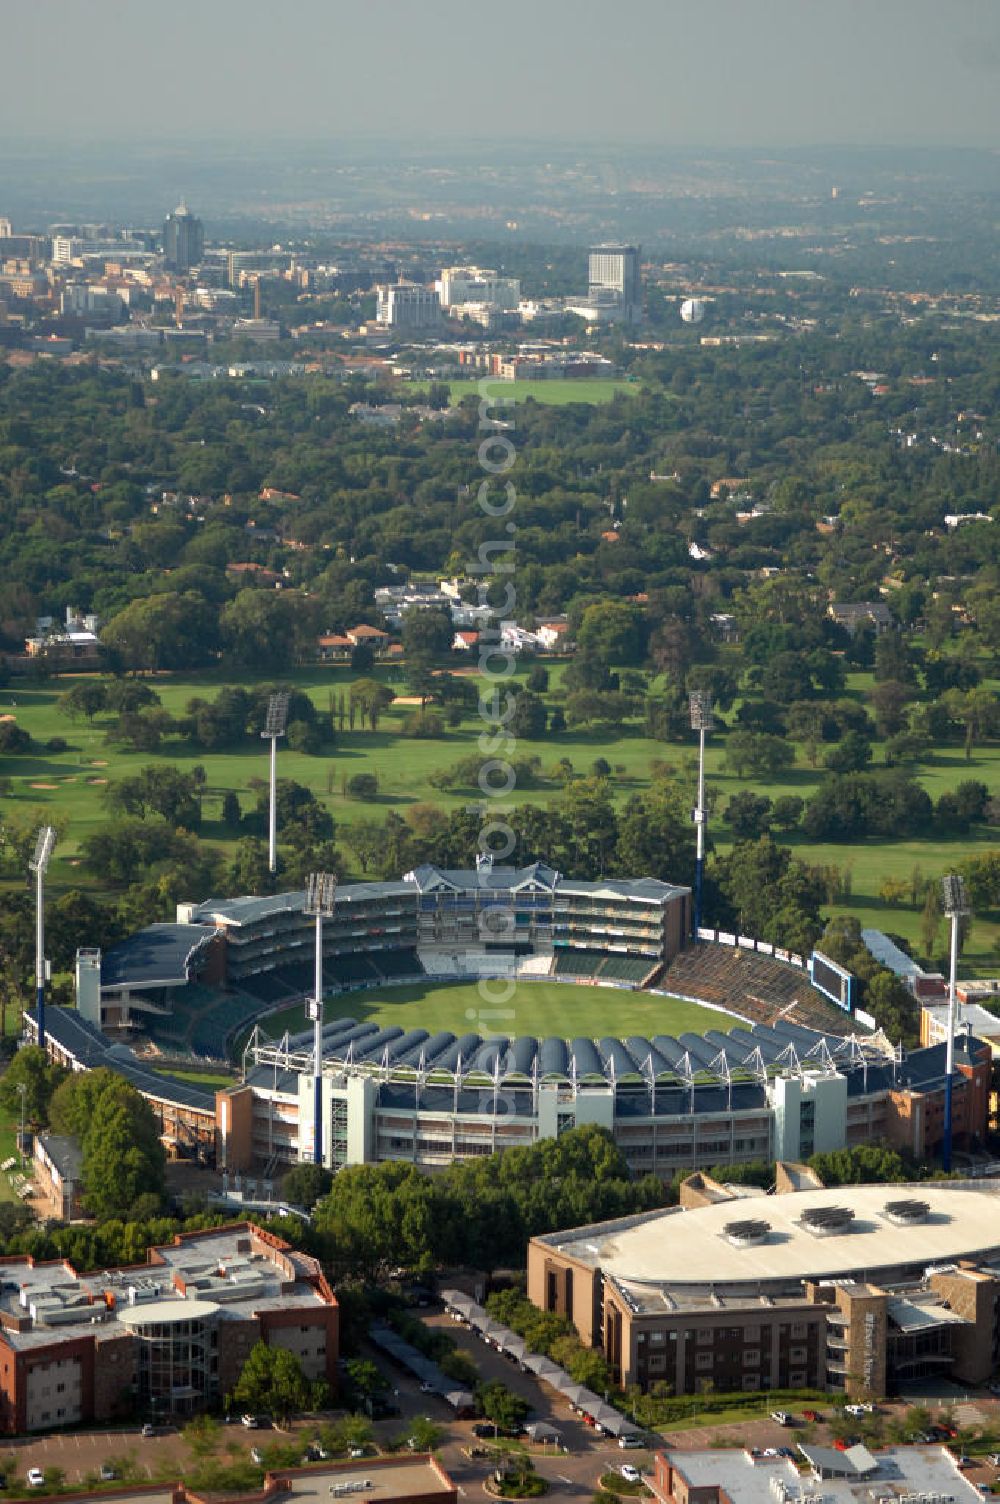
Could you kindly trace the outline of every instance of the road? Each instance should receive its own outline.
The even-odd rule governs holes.
[[[559,1431],[566,1451],[529,1447],[537,1469],[550,1483],[550,1497],[591,1499],[601,1474],[628,1462],[643,1468],[651,1464],[650,1452],[620,1449],[611,1438],[599,1436],[571,1411],[566,1399],[440,1312],[422,1316],[428,1326],[446,1330],[475,1363],[484,1380],[500,1379],[529,1403],[533,1420],[548,1422]],[[102,1461],[129,1458],[141,1479],[154,1471],[162,1478],[167,1462],[175,1466],[178,1479],[191,1469],[192,1455],[179,1430],[167,1429],[152,1438],[143,1438],[136,1427],[122,1430],[99,1430],[11,1440],[3,1448],[22,1475],[28,1467],[60,1467],[71,1485],[97,1473]],[[436,1396],[422,1394],[416,1381],[391,1365],[384,1355],[373,1349],[368,1353],[395,1386],[401,1415],[375,1424],[375,1439],[383,1445],[404,1438],[413,1417],[426,1416],[440,1425],[444,1437],[438,1455],[464,1497],[479,1497],[491,1464],[488,1459],[468,1457],[469,1448],[483,1443],[474,1436],[471,1422],[454,1421],[450,1409]],[[670,1432],[668,1446],[682,1451],[736,1441],[761,1448],[788,1444],[789,1432],[768,1418],[732,1423],[700,1423],[694,1414],[691,1426]],[[219,1457],[301,1437],[303,1445],[316,1430],[316,1421],[297,1422],[288,1430],[247,1430],[238,1424],[222,1428],[215,1451]],[[973,1403],[954,1405],[959,1423],[1000,1426],[1000,1404],[995,1398],[977,1397]],[[973,1483],[996,1481],[997,1470],[982,1463],[966,1474]],[[882,1406],[883,1413],[904,1413],[905,1403]],[[826,1427],[816,1427],[816,1442],[829,1441]]]

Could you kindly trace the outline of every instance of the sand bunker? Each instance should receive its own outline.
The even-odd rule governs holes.
[[[88,785],[104,785],[109,781],[103,777],[89,777],[86,781]]]
[[[30,785],[31,788],[41,790],[54,790],[58,788],[58,784],[47,782],[32,782]]]
[[[90,766],[95,767],[106,767],[108,764],[107,760],[90,760]]]
[[[4,714],[0,715],[0,722],[16,722],[16,716],[8,713]]]

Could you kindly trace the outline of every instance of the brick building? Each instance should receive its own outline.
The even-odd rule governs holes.
[[[804,1176],[780,1171],[776,1196],[725,1188],[700,1177],[697,1203],[534,1238],[528,1246],[528,1296],[538,1307],[569,1316],[584,1343],[603,1350],[618,1384],[667,1382],[678,1395],[706,1389],[753,1392],[806,1386],[854,1395],[880,1395],[921,1379],[945,1376],[973,1385],[990,1379],[1000,1356],[1000,1188],[986,1181],[818,1189]]]
[[[338,1305],[316,1261],[250,1223],[177,1236],[173,1243],[149,1249],[148,1263],[81,1275],[64,1261],[36,1263],[29,1255],[0,1259],[0,1430],[13,1434],[110,1420],[138,1409],[161,1416],[190,1414],[213,1404],[231,1390],[252,1347],[260,1341],[295,1352],[308,1379],[336,1384],[339,1329]]]

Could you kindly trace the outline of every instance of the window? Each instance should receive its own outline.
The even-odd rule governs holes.
[[[742,1377],[742,1390],[745,1392],[755,1391],[759,1389],[760,1383],[759,1375],[755,1374],[744,1374]]]
[[[698,1352],[695,1356],[695,1364],[696,1370],[700,1371],[711,1370],[714,1364],[714,1355],[709,1352]]]
[[[797,1370],[790,1373],[789,1380],[790,1387],[795,1388],[805,1387],[808,1382],[807,1373],[803,1370]]]
[[[744,1349],[742,1357],[743,1367],[758,1367],[760,1363],[760,1353],[759,1349]]]
[[[648,1361],[648,1371],[651,1373],[663,1373],[666,1369],[666,1358],[665,1354],[652,1354]]]
[[[713,1344],[714,1336],[712,1329],[708,1328],[699,1328],[696,1334],[696,1341],[698,1346],[709,1346]]]
[[[808,1334],[808,1326],[803,1322],[792,1323],[791,1332],[792,1339],[805,1339]]]
[[[803,1347],[792,1347],[789,1351],[789,1363],[805,1363],[807,1360],[807,1350]]]

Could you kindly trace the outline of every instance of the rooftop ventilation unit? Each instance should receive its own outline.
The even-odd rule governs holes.
[[[724,1235],[731,1245],[737,1248],[749,1248],[766,1242],[770,1230],[770,1223],[761,1219],[748,1219],[726,1224],[723,1229]]]
[[[840,1235],[850,1232],[854,1218],[854,1212],[850,1208],[838,1206],[822,1206],[806,1209],[801,1218],[801,1224],[805,1230],[818,1237]]]
[[[887,1202],[884,1208],[884,1217],[892,1224],[898,1226],[913,1226],[926,1222],[930,1210],[928,1202],[916,1199],[904,1199],[896,1201]]]

